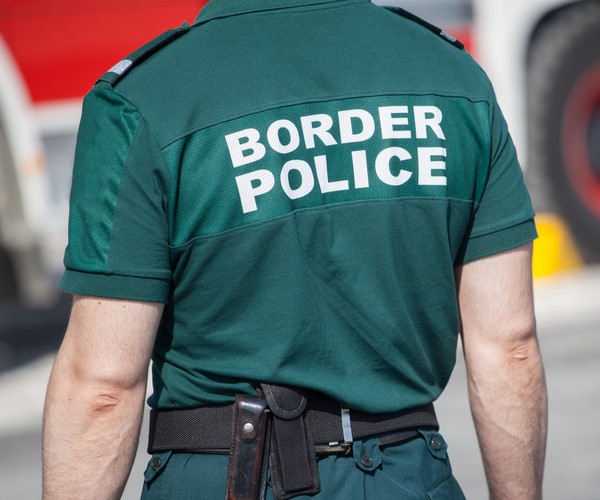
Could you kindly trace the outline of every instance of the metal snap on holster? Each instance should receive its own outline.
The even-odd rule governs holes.
[[[306,413],[307,398],[296,389],[291,387],[261,383],[261,387],[272,414],[269,463],[271,474],[271,479],[275,500],[284,500],[300,495],[308,495],[318,493],[320,489],[320,485],[314,443]]]

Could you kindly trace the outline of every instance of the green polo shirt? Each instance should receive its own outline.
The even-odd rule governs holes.
[[[488,79],[468,54],[414,21],[364,0],[212,0],[185,34],[137,58],[122,74],[98,83],[85,99],[74,168],[69,239],[61,288],[72,293],[166,303],[153,357],[154,392],[149,400],[152,407],[171,408],[230,402],[236,393],[252,393],[257,381],[285,383],[318,390],[355,408],[372,412],[387,412],[429,403],[439,396],[453,370],[459,325],[453,273],[455,266],[525,244],[535,237],[533,213],[511,140]]]

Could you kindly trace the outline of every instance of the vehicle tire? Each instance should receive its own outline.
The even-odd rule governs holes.
[[[582,254],[587,261],[600,262],[600,1],[583,1],[558,11],[545,20],[534,36],[528,60],[528,173],[538,177],[551,201],[542,208],[557,208],[571,229]]]
[[[15,274],[14,266],[10,255],[2,245],[4,243],[2,229],[3,214],[7,213],[9,201],[6,192],[0,190],[0,304],[8,300],[12,300],[16,299],[18,291],[17,280]],[[5,189],[10,185],[7,178],[9,170],[8,148],[1,122],[0,124],[0,189]]]

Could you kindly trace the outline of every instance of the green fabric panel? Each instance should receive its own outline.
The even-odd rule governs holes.
[[[122,175],[132,139],[136,132],[140,117],[136,109],[128,103],[120,96],[106,89],[97,87],[85,97],[82,118],[78,135],[72,184],[69,224],[69,242],[65,256],[65,267],[88,272],[105,272],[114,222],[114,214],[117,203]]]
[[[59,286],[62,290],[69,293],[109,298],[134,300],[165,303],[169,296],[170,281],[166,279],[141,278],[134,276],[129,276],[98,274],[67,269],[62,276]]]
[[[278,108],[210,127],[174,143],[163,151],[172,179],[182,179],[172,183],[170,221],[172,246],[179,246],[197,238],[276,218],[297,210],[358,200],[389,199],[401,197],[448,198],[479,201],[487,179],[490,144],[489,110],[486,102],[473,103],[465,99],[434,96],[405,95],[338,100]],[[402,170],[408,180],[395,187],[386,176],[397,177]],[[385,125],[388,119],[380,116],[380,110],[387,116],[386,106],[403,111],[390,113],[395,123]],[[379,173],[378,158],[393,150],[395,156],[382,161],[384,177]],[[282,122],[279,134],[272,138],[269,133],[271,125]],[[315,135],[309,131],[323,123],[328,127],[326,132]],[[433,170],[421,174],[420,169],[430,161],[436,164]],[[256,133],[258,138],[247,146],[245,134]],[[385,138],[391,129],[407,138]],[[238,133],[233,146],[229,146],[226,137]],[[236,165],[234,152],[241,154],[244,164]],[[264,154],[251,163],[253,149]],[[263,194],[261,186],[267,187],[267,181],[273,182],[273,187]],[[354,117],[341,118],[338,113],[352,112]],[[408,156],[402,160],[395,155],[401,150]],[[282,153],[282,146],[290,146],[291,151]],[[441,113],[438,119],[433,119],[434,111]],[[314,125],[302,124],[314,120]],[[285,170],[293,164],[289,174]]]
[[[98,86],[86,98],[83,119],[78,138],[78,151],[75,162],[68,249],[65,256],[66,273],[60,285],[65,291],[126,299],[166,301],[171,277],[168,241],[167,215],[169,180],[162,156],[156,145],[146,124],[131,105],[109,89]],[[88,283],[84,273],[90,273]]]
[[[474,227],[470,237],[475,237],[494,232],[507,227],[515,226],[525,221],[533,218],[535,214],[532,208],[530,198],[525,184],[515,148],[509,133],[507,125],[496,102],[491,110],[492,136],[492,151],[490,173],[480,205],[474,215]]]
[[[440,199],[401,199],[352,203],[298,211],[275,220],[210,237],[197,239],[173,252],[174,286],[156,344],[154,362],[162,378],[155,377],[155,392],[148,402],[155,407],[193,406],[231,401],[236,392],[252,393],[254,380],[294,384],[319,390],[358,409],[382,413],[435,400],[447,382],[454,362],[458,330],[453,270],[453,262],[468,228],[472,204],[464,201]]]
[[[489,175],[483,194],[473,215],[472,226],[465,241],[465,245],[455,263],[464,263],[507,250],[531,241],[537,237],[533,219],[535,215],[518,160],[516,151],[503,116],[496,102],[491,110],[490,120],[492,124],[490,168]]]
[[[121,184],[121,188],[114,217],[114,227],[107,266],[108,273],[169,280],[171,276],[168,234],[168,212],[170,181],[164,160],[153,139],[146,123],[142,121],[131,144]]]

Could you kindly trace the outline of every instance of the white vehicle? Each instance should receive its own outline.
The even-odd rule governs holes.
[[[492,79],[526,168],[526,175],[538,211],[556,212],[566,221],[574,236],[581,254],[589,261],[600,261],[600,0],[505,0],[501,1],[475,0],[475,38],[477,42],[477,56]]]
[[[55,300],[56,292],[51,280],[52,264],[46,257],[51,254],[51,245],[56,242],[56,234],[53,230],[56,218],[52,212],[53,207],[50,201],[49,181],[39,135],[36,130],[29,98],[23,81],[6,47],[0,37],[0,65],[2,76],[0,80],[0,302],[19,300],[31,305],[45,305]]]
[[[142,43],[185,20],[192,21],[205,0],[122,0],[118,3],[3,0],[0,10],[0,313],[7,300],[36,306],[51,303],[57,298],[56,286],[66,236],[67,202],[71,161],[81,99],[96,77]],[[375,0],[381,4],[400,6],[440,26],[464,42],[491,77],[523,163],[538,213],[545,211],[559,214],[568,225],[582,254],[590,261],[600,261],[600,0]],[[144,22],[133,22],[133,15]]]

